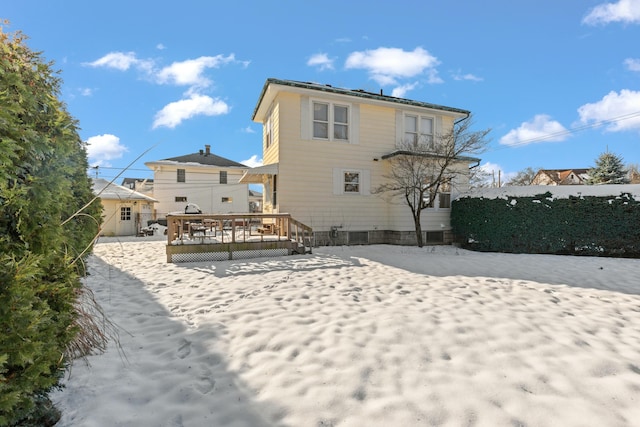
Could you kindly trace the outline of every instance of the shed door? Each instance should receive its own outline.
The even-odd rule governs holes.
[[[133,208],[131,204],[119,204],[118,209],[116,213],[117,219],[116,235],[125,236],[132,235],[136,234],[134,213],[133,212]]]

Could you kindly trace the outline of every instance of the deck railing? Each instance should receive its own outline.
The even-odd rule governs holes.
[[[278,214],[235,213],[231,214],[167,214],[167,249],[168,261],[172,261],[171,254],[180,253],[185,254],[191,251],[186,246],[192,247],[193,253],[214,252],[229,252],[229,258],[233,257],[233,251],[258,251],[276,247],[289,247],[289,253],[310,253],[313,245],[313,232],[311,228],[292,218],[290,214],[282,213]],[[205,244],[207,248],[200,247]]]

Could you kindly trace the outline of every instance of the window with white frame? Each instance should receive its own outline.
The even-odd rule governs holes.
[[[404,142],[415,146],[419,145],[429,149],[434,149],[434,121],[433,117],[406,114],[404,117]]]
[[[360,188],[361,180],[360,176],[360,172],[356,171],[345,171],[343,174],[343,189],[344,193],[352,193],[359,194],[361,189]]]
[[[342,141],[349,141],[349,107],[345,105],[341,105],[329,103],[317,102],[313,102],[313,138]]]
[[[120,209],[121,221],[129,221],[133,218],[132,217],[131,207],[121,207]]]
[[[371,171],[367,169],[357,169],[336,167],[338,168],[333,168],[333,195],[350,195],[369,196],[370,194]]]
[[[431,181],[427,181],[424,186],[426,190],[423,196],[423,204],[425,207],[432,208],[436,207],[441,208],[451,208],[451,178],[443,178],[439,185],[437,187],[437,194],[436,191],[436,186],[432,186]],[[438,206],[434,205],[436,200],[438,200]]]
[[[441,183],[439,189],[439,208],[451,208],[451,179],[446,177]]]

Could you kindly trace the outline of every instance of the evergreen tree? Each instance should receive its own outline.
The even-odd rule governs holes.
[[[81,285],[79,263],[72,263],[91,243],[99,225],[100,211],[99,202],[91,204],[84,214],[64,223],[73,213],[93,199],[89,178],[86,173],[86,149],[78,134],[75,120],[68,113],[59,98],[60,82],[50,63],[46,63],[39,53],[29,50],[21,33],[4,33],[0,25],[0,425],[47,425],[39,415],[35,415],[36,402],[42,402],[50,389],[58,384],[66,365],[65,350],[77,332],[74,323],[76,313],[74,306]]]
[[[624,167],[624,164],[622,158],[612,153],[606,152],[600,155],[596,161],[596,165],[588,171],[589,177],[586,182],[588,185],[609,184],[623,184],[628,183],[627,172]]]

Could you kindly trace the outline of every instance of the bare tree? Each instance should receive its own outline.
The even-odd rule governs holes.
[[[470,168],[469,183],[470,189],[489,188],[493,186],[492,177],[492,173],[485,168],[478,165]]]
[[[485,150],[489,142],[486,138],[491,130],[475,131],[470,130],[474,120],[469,117],[455,123],[452,129],[444,134],[434,135],[433,140],[421,141],[404,141],[399,144],[397,150],[382,157],[389,160],[390,172],[384,176],[386,182],[374,189],[374,193],[381,194],[385,193],[394,197],[400,197],[410,209],[413,217],[417,242],[418,247],[424,246],[421,223],[421,215],[423,210],[433,206],[436,197],[442,188],[449,190],[457,182],[456,177],[462,167],[464,175],[469,175],[468,164],[480,160],[467,156],[480,153]]]
[[[511,186],[526,186],[530,185],[537,174],[537,172],[541,168],[535,169],[531,167],[528,167],[516,173],[516,175],[508,181],[507,181],[506,185]]]

